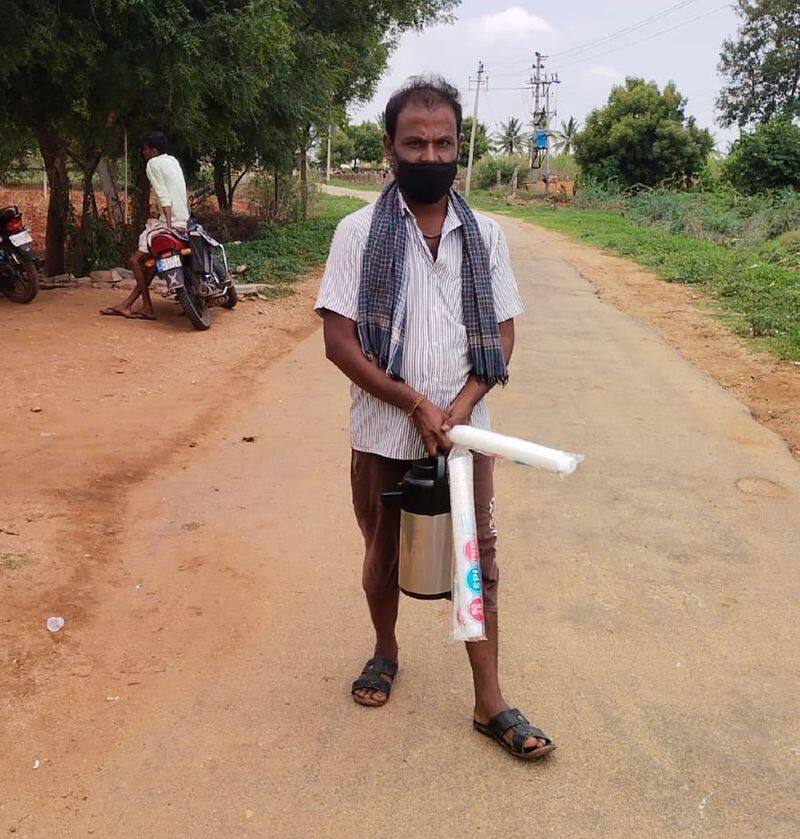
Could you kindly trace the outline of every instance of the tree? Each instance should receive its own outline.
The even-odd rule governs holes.
[[[723,41],[718,70],[728,80],[716,100],[720,123],[727,127],[735,124],[742,128],[768,121],[774,116],[782,115],[791,119],[800,117],[800,3],[794,0],[737,0],[738,12],[741,21],[736,38]]]
[[[477,161],[487,154],[490,148],[490,141],[487,130],[487,126],[483,123],[479,121],[477,127],[475,138],[474,153],[474,161]],[[464,139],[459,151],[459,164],[465,168],[468,164],[469,147],[473,121],[471,115],[462,120],[462,132]]]
[[[361,124],[350,126],[346,131],[352,140],[353,146],[353,153],[352,160],[355,169],[359,163],[379,164],[383,160],[384,152],[382,138],[383,134],[379,126],[372,122],[365,122]]]
[[[355,145],[350,135],[340,129],[333,133],[331,141],[331,156],[333,166],[338,167],[345,163],[351,164],[355,156]],[[319,149],[321,154],[324,158],[327,152],[325,144]]]
[[[44,160],[51,189],[46,239],[46,272],[62,273],[70,208],[67,174],[68,161],[80,170],[85,193],[81,215],[81,260],[85,258],[91,217],[96,214],[92,179],[100,159],[119,153],[125,130],[134,142],[135,224],[142,224],[148,209],[149,188],[136,142],[142,131],[158,127],[169,135],[171,149],[192,174],[202,158],[213,163],[217,196],[222,208],[231,204],[238,180],[255,162],[284,172],[297,164],[305,184],[307,151],[321,125],[326,130],[333,113],[370,95],[401,33],[446,19],[458,0],[350,0],[346,4],[323,0],[101,0],[4,0],[0,50],[9,59],[0,63],[0,112],[6,137],[34,134]]]
[[[495,135],[495,150],[505,154],[512,154],[524,152],[526,144],[526,135],[521,121],[515,117],[511,117],[506,123],[501,123],[499,132]]]
[[[724,173],[735,187],[744,193],[754,193],[776,188],[789,187],[800,189],[800,127],[783,117],[775,117],[757,128],[751,133],[743,134],[733,145],[730,153],[723,165]]]
[[[567,121],[561,121],[561,129],[552,133],[556,141],[554,147],[554,151],[559,154],[565,154],[567,155],[572,154],[575,136],[579,129],[579,123],[571,115]]]
[[[707,130],[697,128],[694,119],[685,117],[685,101],[673,82],[668,83],[662,92],[655,83],[638,78],[627,78],[625,84],[612,88],[607,105],[590,112],[583,129],[574,138],[575,158],[586,176],[602,181],[616,181],[622,185],[646,184],[655,185],[669,178],[694,175],[700,171],[713,146],[713,138]]]

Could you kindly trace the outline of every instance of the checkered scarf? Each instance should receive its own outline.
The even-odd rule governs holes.
[[[389,376],[399,379],[403,360],[408,282],[405,271],[407,234],[398,185],[393,181],[383,191],[376,204],[362,263],[358,307],[358,333],[362,349],[367,356],[376,360]],[[462,225],[463,251],[461,275],[463,313],[474,374],[480,381],[493,385],[508,382],[508,372],[503,355],[491,283],[489,257],[475,217],[469,206],[455,190],[450,189],[449,199]]]

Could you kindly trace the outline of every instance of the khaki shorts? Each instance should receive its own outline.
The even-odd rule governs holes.
[[[351,469],[352,496],[356,518],[365,542],[365,556],[361,583],[366,593],[381,596],[398,590],[400,510],[396,507],[385,507],[380,500],[380,492],[393,488],[411,467],[411,461],[388,459],[375,454],[353,451]],[[496,549],[497,533],[494,520],[493,459],[479,454],[474,454],[474,479],[477,529],[483,584],[484,611],[497,612],[497,593],[499,574],[496,561]]]

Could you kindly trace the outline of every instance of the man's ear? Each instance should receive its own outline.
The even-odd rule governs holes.
[[[387,158],[391,159],[393,154],[393,143],[391,139],[387,133],[384,133],[383,138],[383,146],[385,154]]]

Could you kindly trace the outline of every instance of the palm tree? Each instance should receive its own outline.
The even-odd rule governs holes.
[[[512,116],[506,123],[501,123],[499,132],[495,136],[495,150],[499,152],[509,154],[520,153],[525,150],[526,140],[526,135],[521,121]]]
[[[553,132],[555,139],[555,152],[568,155],[572,153],[575,136],[579,129],[579,123],[571,115],[568,121],[561,121],[561,130]]]

